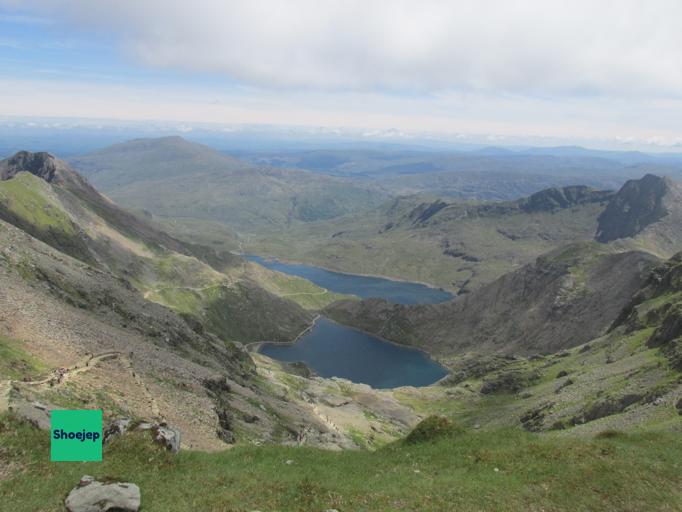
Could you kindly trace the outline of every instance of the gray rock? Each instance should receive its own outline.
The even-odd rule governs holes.
[[[46,411],[48,410],[48,406],[38,401],[34,401],[31,405],[36,408],[40,410]]]
[[[160,425],[152,428],[153,437],[154,441],[160,444],[173,453],[178,453],[180,449],[181,434],[179,429],[165,425]]]
[[[218,429],[218,437],[223,441],[228,444],[232,444],[236,443],[236,438],[233,432],[229,430],[224,429],[220,429],[219,431]]]
[[[14,402],[9,407],[16,416],[27,421],[37,428],[45,430],[49,430],[51,426],[50,412],[48,407],[38,402],[29,402],[22,399]]]
[[[135,512],[139,510],[141,498],[139,486],[131,483],[118,483],[104,484],[97,481],[91,476],[86,475],[81,478],[78,486],[71,491],[65,501],[66,508],[71,512],[104,512],[108,511]]]
[[[114,438],[127,432],[130,428],[132,421],[133,420],[126,418],[122,419],[116,419],[111,422],[105,430],[103,434],[103,443],[106,444]]]

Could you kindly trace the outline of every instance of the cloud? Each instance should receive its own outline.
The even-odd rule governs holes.
[[[355,90],[431,94],[444,91],[541,96],[580,96],[599,95],[677,97],[682,89],[682,66],[680,62],[682,3],[676,0],[572,0],[482,0],[460,1],[426,0],[286,0],[97,0],[23,0],[20,7],[53,17],[60,17],[80,28],[109,31],[132,58],[146,66],[226,74],[236,80],[267,88],[305,88],[315,90]],[[17,0],[0,0],[0,5],[18,4]]]

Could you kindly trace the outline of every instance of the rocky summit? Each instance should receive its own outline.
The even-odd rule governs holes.
[[[667,224],[678,223],[681,212],[682,188],[670,179],[649,174],[638,180],[629,180],[609,202],[606,208],[598,219],[598,230],[595,238],[600,242],[604,243],[623,238],[631,238],[642,234],[648,227],[655,228],[657,223],[663,222]]]

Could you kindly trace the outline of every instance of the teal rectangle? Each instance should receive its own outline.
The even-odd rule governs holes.
[[[50,460],[54,462],[59,461],[102,461],[102,410],[51,410],[51,449]]]

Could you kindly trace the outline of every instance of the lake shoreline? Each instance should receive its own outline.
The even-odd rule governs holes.
[[[234,252],[232,253],[247,259],[249,255],[259,257],[265,260],[273,261],[291,265],[299,265],[317,268],[329,272],[350,276],[357,276],[361,277],[383,279],[389,281],[393,281],[408,284],[416,284],[424,286],[430,289],[448,293],[453,296],[450,300],[456,298],[458,290],[445,288],[426,282],[397,277],[393,277],[380,274],[369,274],[345,271],[327,267],[316,263],[308,263],[300,261],[296,261],[271,255],[264,255],[252,253]]]
[[[309,325],[302,331],[291,341],[266,341],[268,340],[261,341],[251,342],[244,345],[244,348],[249,352],[254,352],[259,353],[260,346],[264,344],[285,345],[292,345],[298,342],[301,338],[307,334],[314,328],[316,323],[322,316],[319,312],[313,319]]]
[[[262,345],[267,344],[277,346],[290,346],[294,345],[304,336],[310,333],[319,319],[323,318],[327,321],[344,328],[352,330],[376,339],[382,342],[404,349],[410,350],[421,353],[434,363],[443,369],[447,374],[432,383],[420,386],[415,386],[405,385],[409,387],[423,388],[438,385],[450,376],[450,368],[445,365],[435,357],[427,351],[421,348],[405,344],[388,339],[374,333],[371,333],[357,327],[344,324],[326,316],[318,314],[309,327],[303,331],[292,341],[279,342],[277,341],[262,341],[250,343],[249,346],[258,345],[248,350],[283,363],[285,362],[259,352]],[[375,389],[393,389],[406,386],[398,386],[395,388],[372,388]]]

